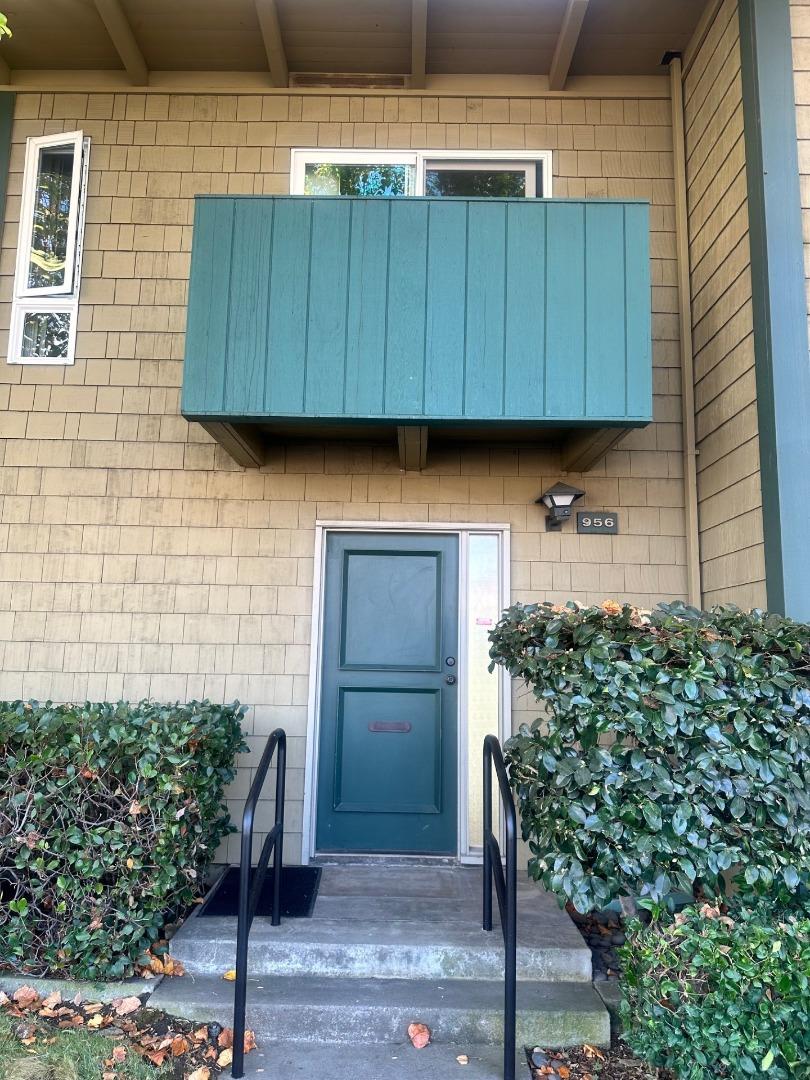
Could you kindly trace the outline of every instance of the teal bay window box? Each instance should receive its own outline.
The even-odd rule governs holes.
[[[259,464],[266,443],[297,438],[398,438],[403,467],[423,465],[428,439],[561,443],[568,468],[586,468],[627,429],[647,425],[652,419],[649,211],[646,202],[606,200],[201,196],[196,201],[182,403],[183,416],[204,425],[242,464]]]

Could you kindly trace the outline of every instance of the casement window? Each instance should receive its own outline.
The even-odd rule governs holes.
[[[36,364],[72,364],[74,360],[90,140],[80,131],[28,139],[26,151],[8,358],[9,363]]]
[[[291,193],[305,195],[346,195],[396,197],[416,195],[478,197],[550,197],[552,184],[551,151],[407,151],[294,149],[291,156]]]

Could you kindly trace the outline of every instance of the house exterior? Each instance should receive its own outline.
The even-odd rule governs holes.
[[[224,21],[220,4],[194,2],[5,0],[14,37],[0,46],[0,181],[4,194],[0,295],[4,357],[0,365],[0,698],[243,700],[253,750],[279,725],[288,732],[288,857],[334,852],[430,854],[475,859],[481,852],[480,742],[533,716],[530,700],[486,672],[487,631],[509,600],[737,603],[810,619],[810,576],[804,541],[810,492],[810,369],[803,219],[809,214],[810,4],[783,0],[362,0],[234,0]],[[560,528],[550,528],[541,496],[558,481],[584,492]],[[231,793],[236,813],[252,774],[246,758]]]

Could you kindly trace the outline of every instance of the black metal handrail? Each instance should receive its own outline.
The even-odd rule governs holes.
[[[238,909],[233,1037],[232,1077],[236,1080],[244,1076],[244,1046],[248,965],[248,946],[250,930],[264,882],[271,854],[273,855],[273,887],[272,926],[280,925],[281,881],[283,862],[284,811],[286,774],[286,733],[280,728],[272,732],[262,756],[245,804],[242,820],[240,879]],[[254,816],[266,777],[276,750],[278,750],[275,803],[275,823],[265,839],[251,882]]]
[[[505,948],[504,1029],[504,1080],[515,1080],[516,1031],[517,949],[517,815],[500,743],[493,734],[483,740],[483,791],[484,813],[483,856],[483,930],[492,932],[492,889],[494,884],[497,897]],[[499,844],[492,827],[492,774],[493,766],[498,783],[505,818],[506,846],[505,872]]]

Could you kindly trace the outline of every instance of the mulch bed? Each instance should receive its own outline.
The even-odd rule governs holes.
[[[22,986],[10,996],[0,991],[0,1007],[6,1015],[20,1021],[15,1032],[23,1047],[31,1048],[53,1036],[55,1030],[81,1029],[100,1032],[121,1042],[105,1066],[104,1080],[119,1080],[119,1070],[129,1052],[135,1053],[156,1066],[173,1063],[175,1076],[189,1080],[207,1080],[230,1068],[232,1059],[233,1031],[216,1023],[202,1024],[177,1018],[147,1007],[148,995],[118,998],[106,1003],[87,1001],[79,995],[65,1002],[58,990],[42,998],[32,987]],[[249,1051],[256,1046],[253,1032],[245,1033],[245,1051]]]
[[[599,1048],[587,1045],[580,1048],[569,1048],[565,1050],[546,1050],[539,1048],[527,1051],[527,1058],[533,1080],[674,1080],[668,1072],[656,1068],[636,1058],[620,1038],[614,1038],[610,1048]]]

